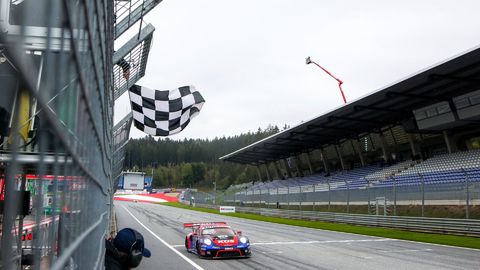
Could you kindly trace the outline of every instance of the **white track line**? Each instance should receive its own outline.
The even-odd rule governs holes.
[[[198,265],[194,262],[182,254],[177,250],[157,235],[146,226],[137,219],[125,206],[122,206],[139,224],[156,238],[160,241],[171,250],[181,257],[183,259],[193,266],[195,269],[200,270],[205,270],[200,266]]]
[[[408,249],[404,250],[381,250],[376,252],[391,253],[401,253],[416,252],[420,252],[433,251],[433,249]]]
[[[319,229],[313,228],[301,227],[304,229],[308,229],[319,230],[324,232],[328,232],[342,234],[358,236],[363,236],[376,239],[388,239],[392,241],[398,241],[410,243],[427,245],[443,247],[447,248],[460,249],[474,251],[479,252],[480,250],[480,249],[476,248],[465,247],[450,245],[433,243],[402,239],[388,238],[382,237],[380,236],[364,235],[356,233],[346,232],[328,230],[324,229]],[[294,226],[296,225],[291,225],[272,223],[273,224],[289,226]],[[260,221],[259,222],[267,223],[271,223],[272,222]],[[188,210],[191,211],[195,211],[193,210]],[[238,218],[236,219],[240,219],[242,218]],[[377,228],[381,228],[383,227],[379,227]],[[438,235],[442,235],[444,234],[440,234]]]
[[[288,245],[309,244],[317,244],[338,243],[343,243],[364,242],[374,242],[395,241],[399,241],[396,239],[383,238],[381,239],[365,239],[333,240],[324,240],[302,241],[285,241],[269,242],[265,242],[251,243],[251,246],[270,245]],[[175,245],[171,245],[172,247],[177,248],[184,247],[184,245],[182,244],[177,244]]]
[[[323,240],[303,241],[298,241],[278,242],[267,242],[251,243],[251,245],[281,245],[302,244],[317,244],[338,243],[344,243],[365,242],[376,242],[393,241],[397,241],[394,239],[383,238],[381,239],[358,239],[338,240]]]

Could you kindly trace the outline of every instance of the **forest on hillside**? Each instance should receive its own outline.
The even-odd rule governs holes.
[[[163,138],[156,139],[151,136],[138,139],[131,139],[127,146],[124,170],[141,171],[151,175],[153,170],[153,188],[173,187],[177,188],[186,187],[211,189],[215,181],[218,189],[224,189],[231,185],[247,182],[258,179],[257,171],[253,166],[221,161],[219,157],[223,156],[280,131],[278,127],[270,125],[267,128],[230,137],[225,137],[210,139],[187,139],[180,141]],[[283,129],[289,128],[285,125]]]

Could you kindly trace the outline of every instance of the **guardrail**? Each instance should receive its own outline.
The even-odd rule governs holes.
[[[388,216],[372,215],[350,214],[326,212],[308,211],[260,208],[246,207],[240,207],[236,206],[236,212],[256,214],[264,216],[268,216],[295,219],[321,221],[380,227],[423,232],[475,236],[480,237],[480,220],[472,219],[429,218],[419,217]],[[214,209],[218,208],[218,206],[202,204],[196,204],[197,206]]]

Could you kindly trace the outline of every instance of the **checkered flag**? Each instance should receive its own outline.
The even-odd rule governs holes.
[[[168,90],[163,91],[151,89],[138,85],[134,85],[129,89],[129,93],[133,114],[134,124],[137,128],[146,133],[155,136],[167,136],[175,134],[183,130],[189,123],[191,119],[199,113],[205,101],[199,92],[192,86],[185,86],[170,91]]]

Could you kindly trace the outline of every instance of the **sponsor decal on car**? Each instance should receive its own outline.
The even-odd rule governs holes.
[[[230,240],[219,240],[216,242],[221,243],[234,243],[236,242],[232,239]]]

